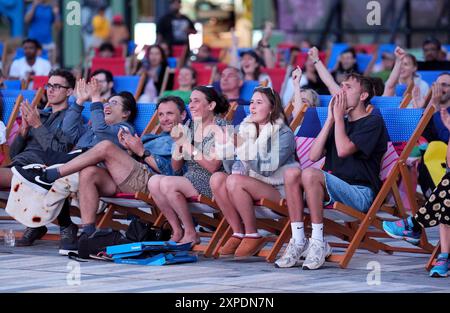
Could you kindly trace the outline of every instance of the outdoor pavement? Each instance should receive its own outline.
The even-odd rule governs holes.
[[[299,268],[279,269],[257,257],[244,261],[236,261],[232,259],[207,259],[200,256],[197,263],[162,266],[154,266],[124,265],[95,260],[79,263],[58,254],[58,241],[38,241],[33,247],[6,247],[0,239],[0,293],[14,292],[29,292],[58,293],[75,292],[98,293],[127,292],[136,293],[147,292],[170,293],[236,293],[335,292],[450,292],[450,278],[430,278],[424,267],[430,255],[398,253],[388,255],[384,253],[375,254],[360,249],[354,256],[347,269],[340,269],[336,263],[326,263],[323,268],[315,271],[304,271]],[[23,226],[13,221],[0,221],[0,230],[10,229],[23,230]],[[428,231],[431,242],[435,243],[438,238],[438,228]],[[58,233],[58,228],[52,225],[49,232]]]

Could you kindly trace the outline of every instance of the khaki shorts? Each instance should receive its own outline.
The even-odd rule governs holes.
[[[148,193],[147,185],[149,180],[152,175],[148,170],[147,166],[144,164],[133,160],[134,164],[133,169],[129,175],[118,187],[120,192],[125,193],[134,193],[139,192],[144,193]]]

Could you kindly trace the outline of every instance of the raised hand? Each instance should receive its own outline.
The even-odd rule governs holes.
[[[272,22],[268,21],[265,24],[263,39],[263,41],[267,44],[270,39],[272,35],[273,26],[274,26]]]
[[[319,59],[319,49],[318,51],[317,47],[313,47],[309,49],[308,54],[309,58],[314,62],[318,61]]]
[[[92,78],[89,83],[88,85],[88,89],[92,100],[92,102],[102,102],[103,100],[101,96],[101,86],[96,79]]]
[[[293,71],[291,76],[292,76],[294,86],[296,87],[298,86],[299,88],[302,75],[302,71],[300,67],[298,65],[294,71]]]
[[[413,107],[416,108],[421,108],[424,106],[424,102],[421,97],[420,90],[421,89],[417,86],[416,85],[413,89],[412,93],[413,103]]]
[[[328,111],[327,120],[331,122],[334,122],[334,116],[333,112],[334,110],[334,106],[337,100],[337,95],[334,95],[331,99],[329,104],[328,107]]]
[[[23,106],[27,104],[26,103],[24,100],[21,104],[20,110],[22,118],[22,121],[20,127],[20,135],[24,138],[27,136],[30,126],[27,121],[25,117],[25,113],[23,109]]]
[[[85,79],[83,78],[82,78],[77,81],[77,82],[75,90],[76,102],[78,105],[82,106],[84,103],[85,102],[89,100],[90,96],[90,92],[88,86]]]
[[[435,106],[438,111],[439,109],[439,105],[441,101],[443,95],[443,91],[441,85],[438,83],[433,83],[432,87],[431,88],[432,92],[431,103]]]
[[[37,107],[32,107],[27,100],[24,102],[22,102],[21,110],[22,112],[22,119],[25,119],[28,125],[34,128],[39,128],[42,124],[42,123],[40,119],[40,115],[38,110]]]
[[[333,111],[333,115],[335,119],[343,119],[346,111],[347,105],[346,93],[343,90],[336,95],[336,100],[334,104]]]
[[[402,60],[403,58],[406,54],[405,50],[400,47],[397,46],[394,52],[395,55],[397,60]]]

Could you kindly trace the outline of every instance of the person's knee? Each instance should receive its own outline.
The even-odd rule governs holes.
[[[79,172],[79,181],[85,183],[89,183],[96,182],[98,177],[98,174],[100,170],[97,166],[90,166],[83,169]]]
[[[151,194],[156,194],[160,192],[160,185],[162,177],[161,175],[153,175],[149,180],[147,184],[148,189]]]
[[[306,190],[307,188],[311,186],[315,186],[318,184],[320,184],[323,179],[323,174],[321,170],[319,170],[312,168],[308,168],[303,171],[301,175],[301,179],[302,183]]]
[[[227,177],[226,173],[218,172],[212,175],[210,179],[210,185],[213,192],[220,190],[224,185],[226,181]]]
[[[172,193],[176,191],[176,186],[169,177],[165,177],[161,179],[160,184],[160,189],[161,193],[167,196],[174,194]]]
[[[107,156],[115,153],[113,152],[116,151],[117,146],[112,142],[108,140],[103,140],[94,146],[98,155],[105,156]]]
[[[302,171],[298,168],[289,168],[285,171],[284,176],[285,185],[289,185],[301,183]]]
[[[245,176],[239,175],[230,175],[226,180],[226,187],[228,192],[232,193],[237,191],[243,188],[243,177]]]

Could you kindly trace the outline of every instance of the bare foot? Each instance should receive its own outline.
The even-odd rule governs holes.
[[[179,242],[180,242],[180,241],[183,237],[183,232],[175,232],[177,233],[173,233],[170,239],[170,241]]]
[[[192,235],[186,234],[184,236],[179,242],[180,244],[191,243],[192,243],[193,246],[199,244],[200,244],[200,236],[196,233]]]

